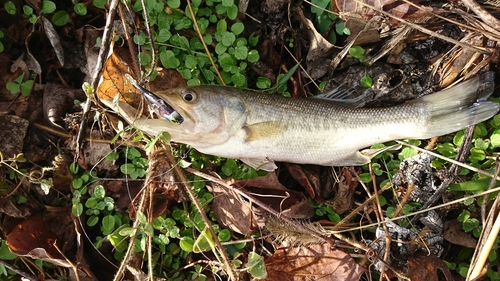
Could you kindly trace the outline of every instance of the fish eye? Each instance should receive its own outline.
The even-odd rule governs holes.
[[[183,99],[187,102],[191,102],[195,100],[196,98],[196,94],[193,92],[190,91],[186,91],[182,93],[182,95]]]

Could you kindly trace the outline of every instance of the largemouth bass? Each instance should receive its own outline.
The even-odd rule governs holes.
[[[154,94],[141,89],[152,109],[158,113],[160,119],[139,119],[134,122],[133,126],[149,134],[156,135],[165,131],[170,134],[172,141],[188,144],[202,153],[241,160],[254,168],[271,171],[276,168],[274,161],[330,166],[351,165],[361,165],[369,163],[374,151],[364,152],[359,150],[375,144],[400,139],[425,139],[450,133],[489,119],[499,111],[500,104],[486,100],[494,90],[493,74],[489,72],[468,80],[448,89],[395,106],[384,108],[351,108],[323,99],[310,98],[306,99],[297,99],[221,86],[201,86],[169,89]]]

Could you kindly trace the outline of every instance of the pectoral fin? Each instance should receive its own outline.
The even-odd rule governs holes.
[[[241,161],[248,165],[257,170],[263,170],[269,172],[270,172],[274,171],[277,167],[274,162],[274,161],[268,158],[260,159],[262,158],[242,158]]]
[[[285,126],[282,122],[278,121],[265,121],[267,122],[262,122],[244,126],[243,128],[246,130],[247,134],[246,140],[247,142],[264,139],[272,137],[278,137],[283,135],[285,130]]]

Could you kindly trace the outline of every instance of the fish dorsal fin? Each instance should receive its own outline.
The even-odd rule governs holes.
[[[283,135],[286,128],[286,124],[281,121],[264,121],[266,122],[261,122],[249,125],[243,127],[247,134],[245,141],[248,142],[259,140],[264,140],[267,138],[279,136]]]
[[[363,92],[362,94],[357,93],[354,88],[344,88],[342,84],[334,89],[328,92],[316,95],[310,98],[324,100],[343,106],[352,108],[356,108],[364,106],[366,104],[366,100],[368,93]]]
[[[238,160],[240,160],[246,164],[257,170],[263,170],[269,172],[270,172],[274,171],[277,167],[274,162],[274,161],[268,158],[242,158]]]

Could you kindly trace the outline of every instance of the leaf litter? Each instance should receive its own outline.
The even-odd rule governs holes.
[[[351,230],[350,235],[332,244],[311,238],[310,231],[325,235],[339,235],[338,230],[329,232],[327,224],[322,225],[314,221],[330,212],[329,206],[338,214],[350,211],[366,197],[374,196],[371,191],[362,194],[361,187],[368,190],[358,172],[353,173],[338,169],[337,186],[331,185],[330,170],[303,167],[290,164],[279,173],[236,182],[230,187],[255,197],[257,204],[240,193],[217,184],[211,184],[210,191],[215,195],[211,207],[218,224],[246,237],[255,232],[270,236],[266,243],[254,240],[259,249],[268,253],[265,259],[268,280],[359,280],[367,271],[366,261],[369,257],[382,276],[404,276],[413,280],[438,280],[438,270],[442,271],[447,281],[452,279],[449,269],[440,257],[442,251],[439,247],[444,239],[463,247],[475,247],[476,241],[472,238],[458,242],[456,238],[466,234],[461,228],[440,221],[446,214],[431,212],[419,220],[419,226],[407,227],[383,218],[376,205],[367,204],[357,221],[340,222],[335,226],[345,232]],[[423,81],[433,85],[439,80],[441,87],[449,85],[462,75],[471,76],[495,60],[498,56],[475,52],[480,48],[487,53],[493,49],[498,37],[486,32],[486,36],[464,29],[456,40],[462,43],[445,53],[436,47],[408,55],[404,52],[423,42],[431,46],[434,39],[406,41],[412,30],[395,17],[412,22],[425,18],[430,21],[436,15],[446,16],[450,11],[441,7],[422,6],[417,2],[381,2],[337,1],[335,9],[347,19],[346,26],[352,26],[353,34],[340,43],[378,42],[397,28],[401,37],[382,48],[381,54],[390,51],[391,63],[404,70],[398,72],[379,62],[371,66],[361,66],[344,52],[338,51],[325,35],[317,32],[311,17],[292,2],[277,4],[266,1],[270,30],[258,30],[264,39],[258,45],[263,62],[251,66],[257,73],[274,81],[280,70],[305,59],[307,71],[294,75],[293,92],[304,94],[313,90],[302,81],[307,76],[317,79],[333,73],[332,65],[345,76],[326,77],[327,89],[351,89],[359,77],[345,79],[351,73],[368,73],[377,81],[375,94],[361,88],[358,95],[368,99],[361,104],[399,102],[413,98],[399,95],[411,92],[405,83],[419,81],[410,85],[420,95],[430,88]],[[51,209],[57,189],[66,196],[71,189],[69,181],[58,181],[66,188],[55,188],[42,196],[41,205],[31,202],[26,206],[2,200],[3,215],[2,229],[10,249],[17,254],[45,260],[62,267],[71,268],[73,278],[90,278],[93,266],[84,263],[78,268],[73,265],[82,260],[83,243],[75,243],[75,236],[85,235],[90,230],[74,224],[69,208]],[[181,185],[186,182],[173,170],[179,167],[163,152],[149,155],[149,174],[147,188],[132,193],[140,195],[134,201],[126,188],[132,181],[109,181],[108,191],[117,198],[127,198],[121,206],[147,213],[150,219],[170,211],[172,206],[188,199]],[[78,122],[67,122],[80,118],[71,105],[75,99],[83,101],[84,97],[67,85],[57,85],[44,82],[45,92],[34,89],[28,103],[43,97],[43,115],[49,121],[45,125],[56,127],[56,132],[40,127],[43,131],[62,136],[68,141],[62,145],[43,135],[39,136],[46,145],[56,147],[49,157],[29,158],[38,161],[54,158],[55,150],[65,149],[75,153],[76,145],[70,134],[80,130]],[[129,123],[136,116],[148,113],[146,108],[141,108],[141,99],[124,79],[124,73],[133,73],[122,59],[129,59],[132,54],[111,51],[97,93],[98,99],[119,112]],[[122,144],[113,143],[109,137],[120,131],[120,122],[113,113],[103,111],[95,115],[99,121],[96,132],[86,132],[89,137],[78,162],[83,169],[97,172],[104,182],[106,173],[115,176],[120,173],[116,163],[109,161],[102,167],[103,156],[117,146],[131,143],[132,135],[124,135]],[[424,203],[431,196],[438,181],[428,159],[422,162],[424,153],[400,166],[402,173],[396,173],[393,181],[403,192],[414,184],[409,200]],[[43,71],[60,71],[66,64],[60,37],[46,18],[42,17],[54,57],[43,60],[38,51],[27,47],[24,58],[28,67],[38,75],[46,75]],[[20,132],[11,130],[16,138],[5,140],[0,147],[6,160],[15,157],[21,150],[27,155],[37,155],[27,142],[25,125]],[[152,90],[185,85],[186,81],[177,73],[161,69],[158,76],[162,79],[148,85]],[[369,248],[358,245],[359,233],[353,232],[357,224],[368,224],[378,219],[380,225],[375,230],[374,241],[364,240]],[[30,114],[36,112],[19,106],[15,112],[23,121],[33,123],[43,119]],[[132,253],[128,264],[138,276],[145,276],[140,264],[142,257]],[[284,53],[286,39],[293,37],[303,52]],[[494,24],[476,4],[465,1],[487,24]],[[19,192],[28,195],[35,184],[21,181]],[[49,216],[39,214],[44,209],[51,210],[59,224],[49,221]],[[392,15],[390,21],[365,21],[388,13]],[[247,14],[262,18],[263,12],[247,6]],[[37,34],[29,33],[25,42],[41,40]],[[70,248],[81,253],[77,258],[67,256]],[[1,101],[11,101],[9,93],[1,92]],[[460,17],[468,19],[462,10],[450,10]],[[42,179],[55,179],[57,175],[46,173]],[[291,218],[299,222],[291,226],[284,221]],[[395,83],[390,79],[401,74],[402,78]],[[267,208],[273,210],[277,217],[267,214]],[[103,145],[93,141],[101,139],[108,140]],[[342,59],[343,63],[336,65],[335,56]],[[300,33],[308,35],[309,40],[301,39]],[[422,70],[433,67],[433,74]],[[358,30],[354,25],[362,19]],[[2,110],[10,107],[2,102]],[[356,251],[365,251],[363,258]],[[11,153],[8,147],[17,146]],[[418,57],[424,53],[432,56]],[[371,236],[367,230],[362,235]],[[145,202],[152,202],[150,209]],[[112,265],[107,270],[116,270]]]

